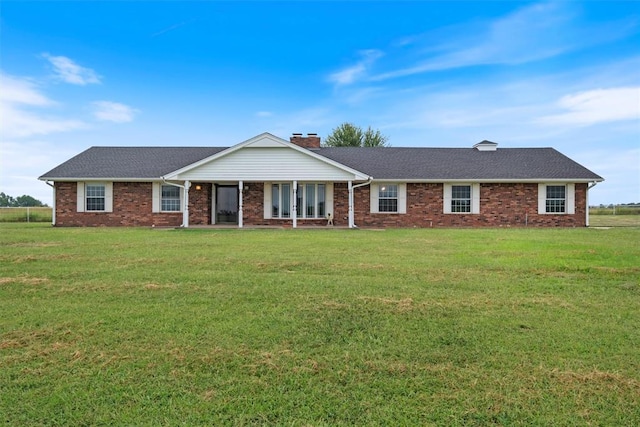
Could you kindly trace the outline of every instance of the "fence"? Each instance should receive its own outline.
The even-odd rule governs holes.
[[[595,207],[589,207],[590,219],[590,226],[620,227],[625,226],[640,227],[640,205],[635,204],[633,205],[614,205]]]
[[[52,222],[52,207],[0,207],[0,222]]]

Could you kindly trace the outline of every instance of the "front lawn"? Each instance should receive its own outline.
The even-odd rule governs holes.
[[[0,224],[0,422],[10,425],[442,425],[639,425],[640,417],[640,228],[594,229],[268,230],[175,230],[84,228],[55,228],[42,224]]]

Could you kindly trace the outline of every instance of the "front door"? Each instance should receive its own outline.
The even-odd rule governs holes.
[[[238,210],[239,206],[238,201],[238,186],[231,186],[217,185],[216,187],[215,216],[216,214],[215,222],[218,224],[238,224]]]

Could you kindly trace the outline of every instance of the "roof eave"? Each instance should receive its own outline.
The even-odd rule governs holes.
[[[374,178],[371,179],[375,182],[383,181],[388,182],[419,183],[465,182],[482,183],[528,183],[555,182],[578,183],[602,182],[605,179],[600,177],[596,178],[530,178],[526,179],[516,178],[487,179],[469,178],[432,178],[428,179],[412,178]]]

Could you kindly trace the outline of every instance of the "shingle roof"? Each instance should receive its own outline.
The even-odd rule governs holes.
[[[497,180],[512,179],[519,180],[551,179],[603,180],[600,176],[594,173],[552,148],[499,148],[494,151],[482,151],[472,148],[410,148],[382,147],[370,148],[348,147],[323,148],[313,151],[326,157],[367,174],[375,179],[379,179],[478,180]]]
[[[472,148],[418,148],[382,147],[376,148],[336,147],[313,149],[316,153],[380,180],[561,180],[599,181],[603,178],[551,148],[499,148],[494,151],[482,151]],[[41,176],[40,179],[72,179],[77,178],[156,179],[222,151],[228,147],[92,147]]]
[[[158,178],[224,150],[226,147],[91,147],[43,175],[39,179],[92,178]]]

